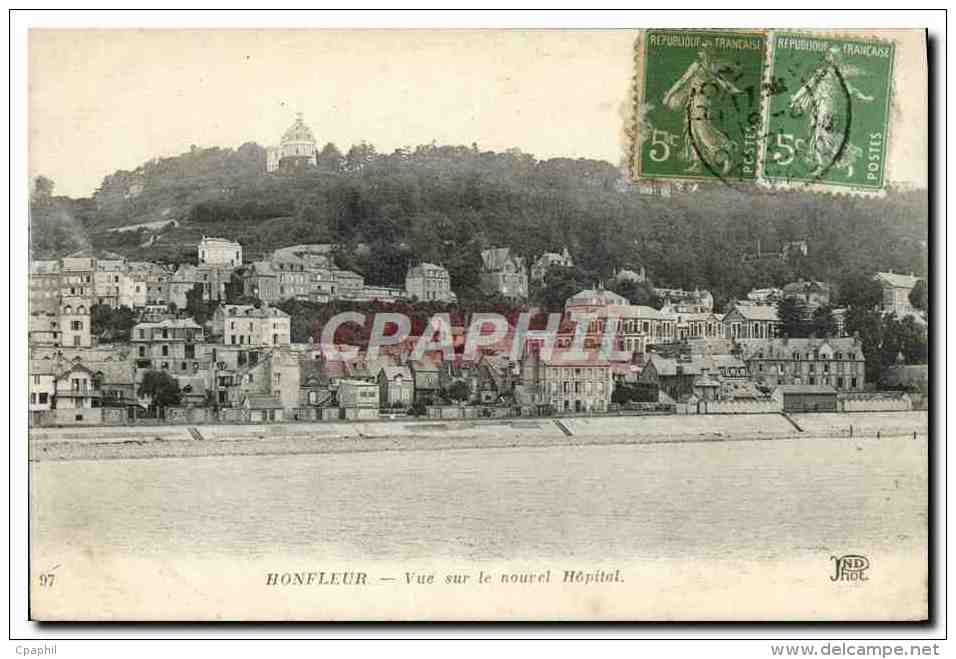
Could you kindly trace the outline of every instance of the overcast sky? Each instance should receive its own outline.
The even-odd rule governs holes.
[[[624,148],[623,124],[633,65],[634,31],[379,31],[375,32],[202,30],[190,31],[114,31],[42,30],[30,34],[30,173],[52,177],[58,194],[89,195],[106,175],[118,169],[133,169],[151,157],[175,155],[189,150],[190,145],[236,147],[248,141],[274,145],[300,110],[321,144],[332,141],[343,151],[364,139],[383,151],[431,142],[472,145],[493,151],[516,147],[540,157],[596,157],[619,165]],[[897,70],[911,73],[897,77],[895,104],[900,120],[891,137],[892,179],[925,186],[925,72],[918,33],[899,34]]]

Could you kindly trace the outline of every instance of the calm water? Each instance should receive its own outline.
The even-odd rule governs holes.
[[[898,439],[880,441],[814,440],[667,445],[530,448],[332,455],[34,463],[32,537],[38,553],[90,547],[145,556],[165,554],[259,558],[281,550],[315,552],[331,559],[394,559],[453,558],[466,560],[711,558],[771,559],[830,550],[925,545],[927,517],[926,442]]]

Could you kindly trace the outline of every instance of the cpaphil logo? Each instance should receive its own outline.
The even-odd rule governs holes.
[[[865,572],[870,566],[870,562],[865,556],[849,554],[838,557],[834,556],[829,557],[834,562],[835,574],[830,576],[830,580],[834,582],[840,581],[861,582],[869,580]]]

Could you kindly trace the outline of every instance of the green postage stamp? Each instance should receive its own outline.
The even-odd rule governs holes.
[[[753,180],[757,177],[758,140],[763,118],[761,110],[763,73],[766,51],[766,36],[761,33],[721,31],[647,30],[639,44],[639,79],[637,87],[638,139],[634,146],[634,172],[637,178]]]
[[[758,183],[773,187],[807,187],[815,189],[869,192],[880,192],[886,184],[886,159],[894,54],[893,44],[884,40],[775,31],[697,30],[646,30],[638,41],[635,86],[635,122],[631,158],[634,179],[698,180],[736,184]]]
[[[764,141],[763,176],[770,182],[803,182],[877,190],[883,188],[885,181],[885,165],[894,47],[892,43],[872,40],[815,37],[789,33],[774,33],[769,73],[771,90]]]

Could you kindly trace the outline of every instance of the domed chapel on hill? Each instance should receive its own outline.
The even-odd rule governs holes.
[[[278,146],[267,147],[266,172],[271,173],[293,172],[309,166],[315,166],[317,162],[317,150],[315,138],[310,128],[304,123],[302,113],[297,113],[295,122],[285,131]]]

